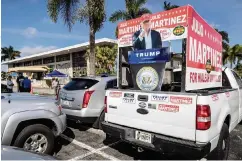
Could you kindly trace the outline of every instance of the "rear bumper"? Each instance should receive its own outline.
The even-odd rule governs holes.
[[[114,124],[105,122],[103,122],[102,125],[103,131],[109,135],[113,136],[114,137],[120,138],[125,141],[135,145],[163,152],[177,152],[181,153],[186,154],[193,157],[203,157],[210,153],[211,143],[203,144],[197,144],[194,142],[166,136],[153,133],[151,133],[153,137],[152,142],[151,144],[140,141],[135,139],[135,131],[136,129],[126,127]]]

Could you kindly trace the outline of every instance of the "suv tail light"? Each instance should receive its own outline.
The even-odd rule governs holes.
[[[92,94],[93,94],[94,91],[86,91],[84,94],[83,101],[82,108],[87,108],[88,104]]]
[[[107,113],[107,96],[105,96],[104,103],[104,112]]]
[[[210,128],[211,124],[211,115],[210,106],[208,105],[197,105],[196,112],[196,129],[199,130],[208,130]]]

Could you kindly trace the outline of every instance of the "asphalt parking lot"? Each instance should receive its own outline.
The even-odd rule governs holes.
[[[68,160],[129,160],[168,160],[189,159],[189,156],[184,156],[180,154],[163,154],[149,150],[139,151],[131,145],[126,143],[119,140],[106,140],[103,132],[102,131],[90,128],[90,126],[79,124],[73,122],[69,122],[68,125],[69,126],[60,138],[57,139],[55,148],[55,152],[54,156],[59,159]],[[231,140],[230,147],[229,160],[242,160],[242,125],[238,125],[231,134]]]

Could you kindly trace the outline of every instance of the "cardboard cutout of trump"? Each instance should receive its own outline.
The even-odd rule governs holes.
[[[141,24],[141,29],[133,34],[133,44],[134,50],[141,50],[157,48],[162,48],[162,42],[161,38],[160,33],[156,31],[151,29],[151,25],[150,23],[151,19],[151,15],[149,14],[145,14],[141,16],[142,20],[140,26]]]

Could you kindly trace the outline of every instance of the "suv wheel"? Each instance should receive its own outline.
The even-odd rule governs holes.
[[[22,148],[25,150],[31,151],[39,153],[51,154],[52,151],[54,146],[54,140],[55,138],[53,133],[47,126],[39,124],[34,124],[36,125],[31,125],[24,128],[19,134],[16,139],[14,143],[14,146]]]

